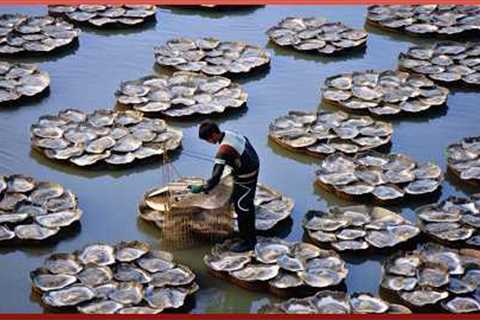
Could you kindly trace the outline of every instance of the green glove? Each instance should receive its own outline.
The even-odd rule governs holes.
[[[191,192],[195,194],[200,193],[205,190],[203,185],[190,185],[189,188]]]

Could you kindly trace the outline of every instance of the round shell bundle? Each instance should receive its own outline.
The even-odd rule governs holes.
[[[0,176],[0,243],[11,240],[30,241],[42,241],[56,235],[64,229],[79,221],[82,215],[82,211],[78,207],[77,198],[71,191],[66,189],[61,184],[44,181],[38,181],[31,177],[22,175],[13,175],[9,176]]]
[[[480,313],[480,298],[478,294],[480,281],[480,251],[469,249],[456,250],[431,243],[427,243],[414,251],[402,252],[387,258],[383,266],[383,273],[381,285],[382,292],[385,296],[390,295],[398,299],[415,311],[426,311],[441,310],[453,313]]]
[[[478,186],[480,181],[480,137],[468,137],[459,142],[449,145],[447,149],[447,156],[448,168],[454,175],[458,177],[463,181]]]
[[[326,55],[333,55],[351,49],[365,46],[368,35],[365,31],[351,28],[340,22],[328,22],[324,17],[310,17],[306,18],[296,17],[288,17],[279,22],[279,24],[269,29],[266,33],[274,43],[281,46],[290,46],[299,51],[309,51]]]
[[[170,76],[163,75],[157,76],[148,76],[132,81],[122,82],[119,89],[116,93],[118,104],[148,114],[160,114],[169,117],[187,117],[197,115],[205,115],[223,113],[231,109],[237,109],[243,107],[246,103],[248,95],[240,85],[227,78],[219,76],[209,76],[199,73],[180,71]]]
[[[349,154],[352,154],[381,147],[390,143],[393,131],[392,125],[386,122],[376,121],[367,116],[355,116],[341,111],[337,112],[313,112],[291,111],[286,115],[282,116],[273,120],[269,127],[269,138],[281,146],[293,151],[306,153],[315,156],[319,157],[331,154],[337,151]]]
[[[132,26],[141,24],[150,19],[155,18],[156,8],[154,5],[90,5],[84,4],[82,5],[73,6],[61,5],[49,5],[48,10],[50,15],[61,15],[75,22],[83,23],[87,23],[97,27],[110,26]]]
[[[44,153],[48,158],[67,161],[82,167],[104,162],[110,165],[122,165],[131,163],[135,161],[161,155],[174,150],[180,147],[182,138],[181,131],[168,127],[164,120],[144,118],[142,113],[137,111],[125,111],[97,110],[91,113],[87,113],[73,109],[66,109],[55,115],[49,115],[41,116],[37,122],[31,126],[31,139],[32,147]]]
[[[415,46],[408,48],[407,52],[399,54],[399,68],[411,72],[424,75],[433,80],[446,84],[461,84],[476,87],[480,86],[480,44],[476,43],[463,43],[447,41],[435,43],[432,47],[422,46]]]
[[[377,314],[410,314],[412,310],[402,305],[389,303],[377,296],[372,295],[369,293],[355,293],[350,296],[347,292],[325,290],[319,292],[312,296],[304,298],[292,298],[286,301],[279,303],[266,305],[260,309],[261,313],[288,314]]]
[[[404,154],[392,154],[386,155],[370,151],[352,157],[339,153],[332,154],[320,162],[320,168],[316,173],[316,184],[334,192],[341,196],[348,198],[371,200],[382,202],[387,202],[400,199],[408,196],[413,198],[419,196],[432,194],[438,190],[443,179],[443,175],[439,166],[432,162],[419,163]]]
[[[425,111],[432,108],[441,106],[446,103],[449,91],[448,89],[436,85],[425,76],[390,70],[384,71],[367,70],[363,72],[356,72],[331,76],[326,79],[322,90],[322,94],[324,101],[338,107],[344,108],[350,111],[365,112],[367,111],[378,116],[389,116],[404,113],[410,114]]]
[[[51,255],[45,260],[44,265],[30,273],[34,292],[41,295],[41,302],[49,308],[64,310],[75,310],[80,313],[91,314],[156,314],[166,311],[182,308],[193,294],[199,289],[195,281],[195,275],[188,267],[176,263],[172,254],[168,252],[156,250],[151,250],[148,244],[139,241],[119,242],[115,246],[99,243],[91,244],[78,251],[71,253],[59,253]]]
[[[11,103],[25,97],[32,97],[46,90],[50,83],[50,78],[47,72],[41,71],[36,65],[19,63],[0,62],[0,103]]]
[[[155,61],[162,66],[169,66],[182,71],[201,72],[210,75],[217,75],[247,73],[258,67],[265,66],[270,63],[270,56],[265,50],[259,47],[240,42],[221,41],[214,38],[201,38],[197,39],[181,38],[168,40],[166,44],[154,49]]]
[[[345,262],[333,251],[320,249],[313,245],[302,242],[289,242],[276,238],[269,238],[257,237],[257,243],[253,251],[238,253],[230,251],[231,246],[235,241],[229,240],[212,248],[212,252],[204,257],[204,261],[211,273],[248,289],[270,291],[277,295],[296,296],[310,294],[326,288],[340,286],[348,274]]]
[[[232,190],[232,178],[228,176],[222,179],[221,183],[207,194],[192,194],[188,189],[188,185],[200,185],[206,183],[202,178],[190,177],[180,178],[163,187],[153,189],[146,193],[139,207],[139,214],[142,219],[153,222],[161,229],[165,231],[165,236],[173,236],[175,230],[180,229],[187,233],[212,236],[217,235],[221,237],[230,235],[236,228],[236,217],[229,201]],[[256,229],[260,231],[267,231],[273,229],[276,225],[285,220],[291,215],[295,202],[290,198],[284,196],[279,192],[259,183],[254,201],[256,208]]]
[[[362,206],[336,207],[329,208],[328,212],[320,211],[309,211],[304,220],[303,225],[307,232],[308,238],[314,243],[321,246],[327,245],[338,251],[357,251],[390,249],[407,242],[415,238],[420,233],[420,229],[401,216],[387,209],[380,207],[371,207],[360,205]]]
[[[60,18],[56,18],[49,16],[29,16],[17,14],[2,14],[0,17],[0,54],[11,54],[39,52],[43,53],[52,51],[55,49],[66,46],[77,40],[80,30],[75,28],[72,24],[68,23]]]
[[[458,245],[462,247],[470,246],[468,247],[480,248],[480,194],[474,194],[470,198],[458,197],[450,197],[438,203],[425,206],[417,209],[416,212],[419,225],[424,233],[436,240],[445,244],[452,245]]]
[[[478,24],[480,12],[480,6],[468,5],[442,5],[431,4],[427,5],[373,5],[368,8],[367,22],[372,25],[377,26],[394,31],[404,32],[416,35],[441,36],[456,36],[468,33],[478,34]]]

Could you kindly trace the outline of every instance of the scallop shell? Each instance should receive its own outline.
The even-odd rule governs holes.
[[[123,26],[124,27],[135,26],[143,23],[155,17],[156,9],[155,5],[138,5],[134,6],[128,5],[79,5],[75,6],[57,5],[48,5],[48,13],[53,16],[61,16],[78,23],[87,23],[93,26],[98,27]]]
[[[54,254],[46,258],[44,266],[31,272],[32,283],[42,296],[42,301],[51,308],[73,307],[80,313],[94,314],[99,313],[134,313],[138,314],[147,313],[156,314],[161,312],[165,309],[176,308],[183,306],[187,297],[193,295],[198,289],[198,285],[194,282],[195,276],[186,266],[176,264],[171,253],[163,251],[151,251],[148,244],[138,241],[125,241],[114,245],[100,244],[91,244],[82,249],[71,254],[66,253]]]
[[[2,26],[2,31],[0,37],[0,53],[6,55],[13,55],[25,53],[47,53],[59,48],[64,47],[71,44],[79,38],[80,30],[75,28],[72,24],[68,23],[62,19],[49,16],[30,16],[18,14],[2,14],[0,17],[0,22]],[[24,84],[36,85],[38,79],[27,79]],[[29,95],[35,91],[27,86],[22,92]]]
[[[298,17],[287,17],[282,20],[275,26],[267,30],[267,34],[274,43],[281,46],[291,46],[295,49],[301,51],[310,51],[322,54],[329,55],[336,54],[345,50],[360,47],[366,45],[368,35],[365,31],[350,28],[344,25],[340,22],[327,22],[326,18],[316,17],[308,17],[304,18]]]
[[[323,98],[326,102],[337,106],[355,111],[367,111],[377,116],[389,116],[401,113],[417,113],[435,107],[440,107],[446,103],[449,91],[445,88],[435,85],[425,77],[401,71],[394,71],[388,70],[384,71],[369,70],[362,72],[354,72],[350,74],[335,75],[326,79],[322,91]],[[364,135],[375,134],[374,136],[385,136],[387,132],[391,134],[391,128],[387,124],[381,123],[382,127],[375,129],[371,128],[363,132]],[[345,86],[346,90],[335,89],[339,86],[333,81],[340,78],[351,78],[352,82],[351,86]],[[366,144],[375,144],[373,138],[369,139],[363,138],[363,140],[355,140],[359,143],[362,141]]]
[[[364,153],[360,153],[351,158],[338,153],[330,155],[320,162],[320,169],[316,174],[317,178],[316,181],[319,185],[334,189],[337,193],[350,197],[365,196],[367,195],[384,202],[400,198],[407,194],[410,196],[415,196],[433,193],[438,190],[443,179],[443,176],[439,167],[433,163],[424,164],[415,162],[413,159],[401,154],[391,154],[386,156],[370,151]],[[359,178],[366,182],[358,182]],[[368,165],[368,170],[364,167]],[[427,179],[424,177],[432,177]]]
[[[158,156],[179,148],[182,138],[182,133],[167,126],[163,120],[143,118],[142,113],[130,110],[124,111],[97,110],[89,114],[73,109],[67,109],[55,115],[41,117],[38,122],[31,127],[31,138],[32,146],[45,154],[48,158],[60,160],[67,160],[79,166],[90,166],[94,164],[103,162],[113,165],[120,165],[154,156]],[[62,136],[58,138],[43,138],[46,130],[62,132]]]
[[[270,63],[270,57],[268,53],[259,47],[250,45],[242,42],[222,42],[213,38],[187,39],[189,38],[178,38],[167,41],[164,45],[154,48],[155,59],[157,64],[164,66],[171,66],[178,70],[185,71],[201,72],[210,75],[221,75],[229,73],[235,74],[249,72],[258,67],[266,65]]]
[[[116,93],[118,104],[146,114],[160,114],[170,117],[185,117],[215,113],[222,113],[232,109],[237,109],[242,107],[247,103],[248,95],[240,85],[220,76],[207,76],[203,74],[185,71],[179,71],[170,76],[149,76],[143,77],[137,80],[122,82]]]

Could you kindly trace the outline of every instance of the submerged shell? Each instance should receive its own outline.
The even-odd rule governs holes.
[[[327,22],[326,18],[316,17],[308,17],[304,18],[298,17],[287,17],[279,22],[278,24],[267,31],[267,34],[272,41],[278,45],[283,46],[291,46],[297,50],[304,51],[310,51],[321,54],[330,55],[346,50],[366,45],[368,35],[365,31],[350,28],[344,25],[340,22]]]
[[[480,12],[479,6],[447,5],[373,5],[368,8],[367,22],[374,25],[387,29],[410,33],[417,35],[440,36],[460,36],[466,32],[477,32],[477,17]]]
[[[412,74],[406,72],[389,70],[383,71],[368,70],[363,72],[354,72],[350,74],[344,74],[328,78],[325,82],[322,91],[323,99],[331,104],[353,110],[362,109],[378,116],[389,116],[397,114],[401,112],[410,113],[417,113],[431,108],[440,106],[446,103],[449,91],[442,87],[434,85],[426,77]],[[352,79],[352,85],[347,89],[341,90],[335,89],[336,85],[331,79],[337,77],[348,77]],[[356,139],[357,143],[370,144],[375,144],[376,139],[370,138]],[[384,131],[381,127],[376,130],[368,130],[374,133],[379,133]],[[333,91],[338,93],[333,95]]]
[[[187,71],[202,72],[209,75],[222,75],[228,73],[240,73],[249,72],[253,69],[270,63],[270,57],[268,53],[259,47],[246,44],[242,42],[222,42],[213,38],[194,39],[182,38],[168,40],[164,45],[154,48],[155,59],[158,64],[164,66],[170,66],[183,71]]]
[[[406,156],[401,154],[391,154],[387,157],[369,150],[368,152],[360,153],[351,158],[335,153],[324,159],[320,164],[321,169],[317,171],[317,183],[333,188],[340,193],[352,197],[368,194],[381,201],[387,201],[397,199],[402,197],[406,194],[413,196],[431,193],[439,189],[443,176],[439,167],[433,163],[424,164],[418,163]],[[366,182],[358,182],[359,178]],[[424,177],[432,177],[427,179]]]
[[[186,117],[216,113],[221,113],[243,107],[247,101],[248,95],[240,85],[220,76],[208,76],[198,73],[183,71],[179,71],[170,76],[149,76],[143,77],[137,80],[122,82],[116,93],[118,104],[128,107],[146,114],[161,114],[170,117]],[[136,89],[143,88],[143,90]]]
[[[75,28],[72,24],[68,23],[62,19],[49,16],[30,16],[18,14],[1,14],[0,18],[2,30],[0,34],[0,54],[13,55],[24,53],[47,53],[68,45],[78,38],[80,30]],[[35,85],[38,79],[28,79],[25,83]],[[28,86],[22,91],[28,95],[33,92]]]
[[[125,5],[101,5],[97,6],[87,5],[72,6],[60,5],[49,5],[48,10],[51,15],[55,16],[59,15],[75,22],[84,23],[88,23],[94,26],[99,27],[115,25],[120,25],[124,27],[139,25],[154,17],[156,12],[156,7],[152,5],[141,5],[136,7]]]
[[[198,290],[198,286],[194,281],[195,276],[187,267],[175,264],[172,254],[162,251],[150,251],[148,244],[138,241],[119,242],[113,246],[102,244],[93,244],[71,254],[55,254],[47,258],[43,267],[31,272],[31,276],[34,287],[42,291],[42,301],[49,306],[55,308],[71,307],[76,308],[78,312],[90,314],[99,313],[105,314],[116,313],[160,313],[165,309],[181,307],[185,302],[186,297],[192,295]]]
[[[31,127],[31,141],[33,147],[43,152],[48,158],[69,161],[79,166],[89,166],[103,162],[114,165],[120,165],[162,154],[179,148],[182,138],[182,133],[167,126],[163,120],[143,118],[141,112],[131,110],[123,111],[97,110],[89,114],[77,110],[67,109],[55,115],[41,117],[38,122]],[[41,137],[46,130],[63,132],[60,137],[54,139]]]

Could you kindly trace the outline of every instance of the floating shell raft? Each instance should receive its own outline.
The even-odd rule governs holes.
[[[480,251],[469,249],[456,250],[432,243],[428,243],[413,251],[401,252],[390,257],[384,262],[381,287],[385,295],[392,295],[416,311],[425,311],[442,310],[454,313],[465,313],[480,312],[480,298],[479,294],[480,274]]]
[[[473,184],[477,186],[480,184],[480,137],[468,137],[457,143],[448,146],[447,151],[447,155],[448,169],[463,181]]]
[[[432,194],[438,190],[443,179],[443,175],[439,166],[432,162],[424,163],[418,163],[404,154],[392,154],[386,155],[371,151],[358,154],[353,158],[341,153],[332,154],[320,162],[320,168],[316,173],[316,184],[349,199],[360,199],[388,202],[401,199],[406,196],[413,197]]]
[[[320,211],[309,211],[304,220],[303,225],[307,232],[308,238],[314,243],[319,246],[328,245],[338,251],[363,251],[367,249],[377,250],[386,249],[390,249],[413,239],[420,233],[420,229],[401,216],[391,211],[381,207],[371,207],[363,206],[335,207],[330,208],[328,212]]]
[[[368,7],[367,23],[387,29],[418,35],[439,36],[458,36],[467,33],[474,33],[478,35],[479,30],[478,23],[478,17],[480,14],[480,6],[452,5],[436,5],[375,5]]]
[[[91,244],[73,253],[60,253],[49,256],[42,267],[35,270],[30,274],[34,292],[41,294],[41,302],[50,308],[76,310],[81,313],[95,313],[99,314],[128,313],[151,313],[155,314],[170,310],[181,308],[187,302],[187,298],[194,294],[198,289],[194,274],[188,267],[175,263],[173,255],[165,251],[151,250],[148,244],[138,241],[121,242],[114,246],[106,244]]]
[[[44,91],[49,86],[50,80],[48,73],[40,70],[36,65],[28,64],[14,64],[6,62],[0,62],[0,103],[10,103],[25,97],[32,97]]]
[[[32,241],[43,241],[59,233],[62,229],[67,227],[80,220],[82,212],[78,207],[77,198],[70,190],[66,190],[62,185],[56,183],[43,181],[38,181],[31,177],[20,175],[12,175],[10,176],[0,176],[0,244],[9,240]]]
[[[442,243],[452,245],[458,245],[462,247],[467,247],[480,248],[480,194],[474,194],[471,198],[457,197],[451,197],[436,204],[424,206],[416,210],[418,222],[423,232],[434,239]]]
[[[167,41],[166,44],[154,49],[155,61],[162,66],[170,66],[182,71],[201,72],[210,75],[215,75],[247,73],[258,67],[265,66],[270,63],[270,56],[264,49],[241,42],[223,42],[214,38],[202,38],[198,39],[178,38]]]
[[[255,250],[242,253],[235,253],[230,251],[230,246],[235,243],[230,239],[213,247],[211,253],[204,256],[204,262],[213,274],[246,288],[257,290],[268,290],[277,295],[295,296],[311,294],[325,288],[334,287],[341,285],[348,273],[345,263],[334,251],[323,250],[313,245],[302,242],[289,242],[276,238],[269,238],[257,237],[257,243]]]
[[[448,89],[436,85],[425,76],[390,70],[384,71],[367,70],[363,72],[356,72],[331,76],[326,79],[322,91],[323,100],[336,106],[345,108],[350,111],[355,111],[362,112],[367,111],[378,116],[389,116],[404,113],[410,114],[425,111],[434,107],[440,107],[446,103],[449,91]]]
[[[347,292],[324,290],[317,293],[313,296],[304,298],[294,298],[280,303],[267,305],[261,308],[260,313],[289,314],[380,314],[410,314],[412,310],[402,305],[396,304],[392,304],[380,298],[369,293],[356,293],[350,296]]]
[[[56,18],[49,16],[29,16],[17,14],[2,14],[0,17],[0,54],[11,54],[39,52],[44,53],[53,51],[55,49],[66,46],[77,40],[80,30],[73,27],[73,25],[60,18]]]
[[[70,20],[82,23],[88,23],[97,27],[116,25],[131,26],[142,24],[146,21],[155,17],[156,10],[156,6],[152,5],[81,5],[75,6],[55,5],[48,6],[49,15],[59,15],[64,16]]]
[[[222,113],[230,109],[235,109],[240,108],[246,104],[248,95],[239,84],[233,82],[227,78],[219,76],[208,76],[198,73],[179,71],[170,76],[146,76],[138,80],[122,82],[119,89],[116,93],[118,104],[140,111],[147,114],[158,113],[170,117],[186,117],[194,115],[205,115],[217,113]]]
[[[376,121],[367,116],[356,116],[343,112],[313,112],[291,111],[287,115],[282,116],[272,121],[269,127],[269,138],[283,147],[294,151],[303,152],[315,156],[324,156],[338,151],[350,154],[377,148],[385,145],[390,142],[393,131],[392,125],[386,122]]]
[[[327,55],[332,55],[346,50],[364,46],[366,44],[368,35],[365,31],[353,29],[346,26],[340,22],[328,22],[324,17],[310,17],[306,18],[296,17],[287,17],[281,21],[278,25],[271,28],[266,33],[275,44],[282,46],[290,46],[299,51],[309,51]]]
[[[40,117],[37,123],[31,125],[31,139],[32,147],[41,151],[49,158],[68,161],[78,166],[90,166],[96,163],[106,163],[112,165],[123,165],[154,156],[158,156],[176,149],[180,147],[182,138],[182,132],[168,127],[164,120],[144,118],[141,112],[133,111],[123,111],[97,110],[91,113],[87,113],[73,109],[66,109],[55,115],[48,115]]]
[[[164,237],[179,237],[178,241],[184,240],[180,237],[187,237],[191,234],[216,238],[230,236],[236,227],[236,216],[230,205],[229,201],[232,190],[232,180],[230,175],[222,179],[219,185],[207,194],[193,194],[186,189],[190,185],[199,185],[206,182],[201,178],[191,177],[184,177],[170,183],[166,186],[154,189],[146,193],[139,207],[139,214],[142,219],[153,222],[161,229]],[[256,196],[254,201],[256,206],[256,229],[260,231],[267,231],[273,229],[276,225],[285,220],[291,215],[295,202],[290,198],[283,196],[277,191],[258,183]]]
[[[480,44],[476,43],[462,43],[446,41],[435,43],[432,47],[420,46],[414,46],[409,48],[406,53],[399,54],[399,68],[405,70],[419,74],[423,74],[433,80],[446,84],[461,84],[476,87],[480,86]]]

